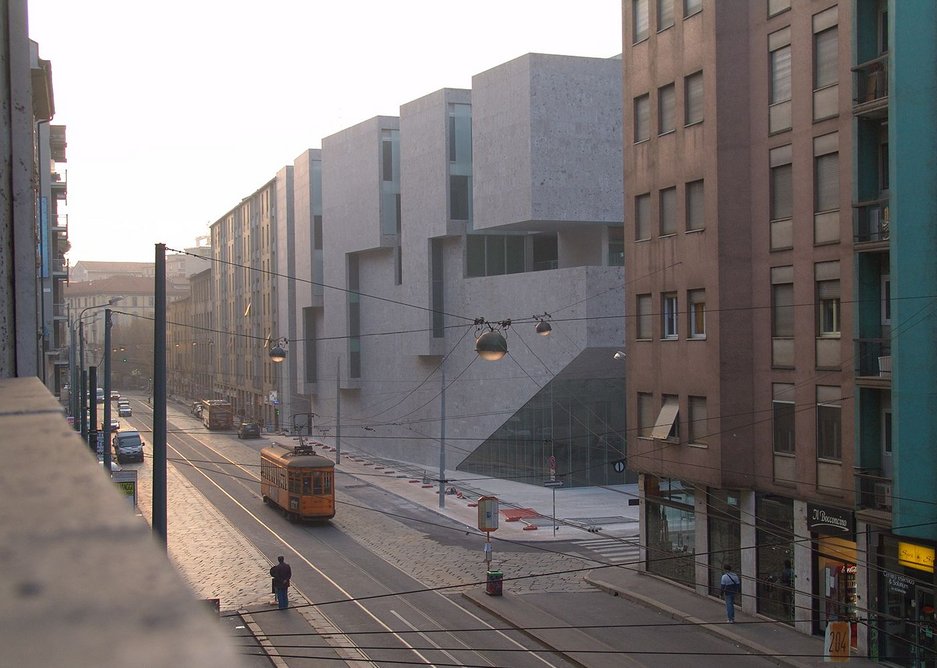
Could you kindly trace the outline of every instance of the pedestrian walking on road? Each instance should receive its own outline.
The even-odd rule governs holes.
[[[286,609],[288,606],[288,589],[290,585],[291,573],[291,568],[285,561],[283,556],[278,556],[278,563],[270,569],[270,575],[272,579],[272,585],[275,592],[279,609]]]
[[[734,605],[736,596],[741,590],[741,584],[739,575],[733,572],[731,564],[724,564],[724,572],[720,580],[721,591],[725,600],[727,619],[729,623],[735,623],[735,614]]]

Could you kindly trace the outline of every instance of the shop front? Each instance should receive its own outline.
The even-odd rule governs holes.
[[[757,609],[759,613],[787,624],[793,624],[795,618],[794,591],[794,511],[792,499],[773,495],[759,495],[756,500],[757,589]]]
[[[813,633],[821,635],[825,634],[828,623],[835,621],[847,621],[850,625],[851,647],[857,647],[858,619],[857,577],[858,573],[857,548],[855,532],[855,517],[852,511],[835,507],[807,503],[807,524],[811,535],[813,558]]]
[[[937,665],[937,618],[935,614],[935,544],[917,539],[908,539],[883,533],[879,536],[877,577],[873,577],[873,602],[876,614],[870,621],[872,628],[870,643],[873,657],[899,665],[930,668]]]
[[[695,495],[693,485],[678,480],[661,478],[646,473],[644,481],[645,517],[647,556],[647,571],[671,579],[691,587],[695,587],[695,544],[696,540],[694,503]]]

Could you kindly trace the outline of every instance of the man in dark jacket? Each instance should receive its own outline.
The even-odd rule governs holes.
[[[279,609],[286,609],[288,606],[288,587],[290,586],[291,570],[290,566],[286,563],[283,556],[278,556],[278,563],[270,569],[270,575],[273,581],[273,588],[275,592]]]

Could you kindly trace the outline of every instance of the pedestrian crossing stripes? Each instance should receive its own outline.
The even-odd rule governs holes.
[[[577,540],[573,541],[575,545],[588,551],[597,553],[597,556],[592,558],[603,563],[616,564],[637,564],[640,560],[639,536],[616,538],[597,538]]]

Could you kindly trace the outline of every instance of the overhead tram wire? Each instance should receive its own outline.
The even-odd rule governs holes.
[[[402,301],[336,286],[277,272],[217,258],[197,254],[189,251],[167,248],[167,250],[209,261],[258,272],[274,277],[338,291],[384,302],[459,319],[474,323],[476,318],[447,312],[420,305],[412,304]]]

